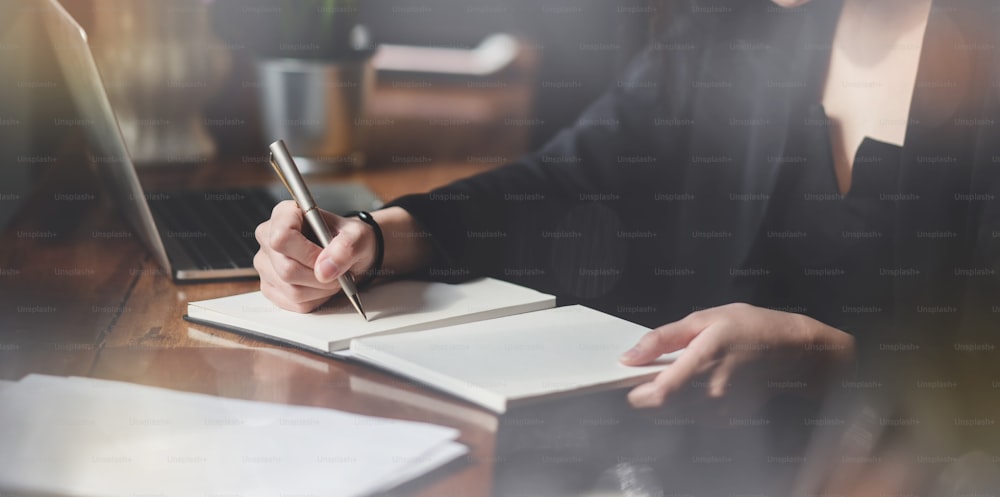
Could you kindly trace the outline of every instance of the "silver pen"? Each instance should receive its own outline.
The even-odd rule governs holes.
[[[277,140],[269,146],[270,154],[270,164],[303,212],[306,220],[316,235],[321,244],[324,248],[331,242],[333,235],[324,220],[294,161],[283,140]],[[338,278],[341,288],[361,317],[368,321],[366,314],[363,309],[353,277],[348,271]]]

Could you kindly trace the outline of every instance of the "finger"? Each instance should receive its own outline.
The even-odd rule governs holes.
[[[361,249],[362,231],[352,223],[341,223],[336,234],[327,247],[322,250],[316,260],[314,270],[315,278],[321,282],[328,282],[333,281],[353,266],[362,256]]]
[[[263,238],[258,240],[265,251],[276,252],[294,260],[307,267],[312,268],[322,248],[306,238],[303,232],[303,215],[301,211],[293,201],[284,201],[277,204],[273,210],[266,234],[262,234]]]
[[[642,365],[654,360],[663,354],[676,351],[687,346],[709,323],[703,319],[689,316],[681,320],[661,326],[645,334],[636,345],[624,353],[621,358],[621,362],[627,365]]]
[[[261,281],[261,291],[263,295],[279,307],[286,310],[301,313],[307,313],[311,312],[328,300],[331,295],[322,295],[316,298],[298,301],[291,297],[303,298],[306,294],[300,294],[290,288],[283,288],[266,281]],[[317,289],[309,289],[315,291]]]
[[[628,393],[628,401],[635,408],[650,408],[659,407],[665,404],[676,404],[675,398],[680,396],[681,392],[689,388],[692,381],[700,372],[697,360],[692,357],[695,355],[685,353],[675,362],[669,365],[651,381],[640,385]]]
[[[254,266],[262,280],[270,282],[275,285],[284,284],[303,286],[319,289],[328,294],[336,293],[341,288],[336,280],[329,282],[320,282],[315,279],[313,269],[307,267],[296,261],[277,253],[267,254],[263,251],[258,251],[254,258]]]

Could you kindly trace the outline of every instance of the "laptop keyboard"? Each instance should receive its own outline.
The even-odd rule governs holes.
[[[254,236],[255,227],[268,218],[276,201],[267,190],[257,188],[208,191],[172,192],[153,196],[148,203],[161,228],[161,236],[169,237],[180,244],[200,269],[251,268],[253,257],[259,247]]]

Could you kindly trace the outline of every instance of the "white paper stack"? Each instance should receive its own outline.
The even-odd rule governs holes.
[[[198,495],[310,495],[359,496],[384,491],[426,473],[466,453],[467,447],[456,442],[457,430],[440,426],[357,415],[328,409],[229,399],[112,381],[32,375],[18,382],[0,385],[0,491],[5,495],[32,494],[80,496],[134,497],[141,494],[174,497]]]

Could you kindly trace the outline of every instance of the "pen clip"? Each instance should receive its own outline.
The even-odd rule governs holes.
[[[291,195],[293,193],[291,188],[285,176],[275,160],[273,152],[269,152],[269,162],[272,168],[282,183]]]

